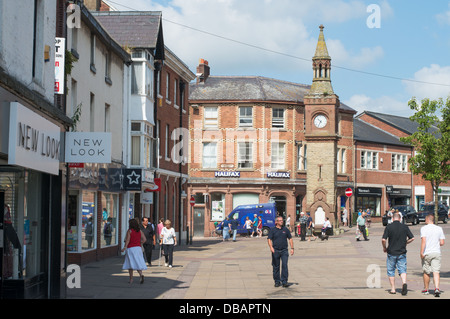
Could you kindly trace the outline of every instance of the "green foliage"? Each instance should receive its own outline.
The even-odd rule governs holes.
[[[450,96],[444,104],[443,99],[434,100],[424,99],[419,106],[415,98],[411,99],[407,105],[416,113],[409,118],[418,125],[417,131],[411,135],[400,139],[403,142],[414,147],[415,154],[409,161],[411,171],[416,175],[422,175],[422,178],[430,182],[435,193],[435,200],[437,203],[439,185],[446,183],[450,180]],[[437,205],[435,205],[437,213]]]
[[[72,123],[73,123],[71,127],[71,131],[74,132],[76,131],[78,122],[80,121],[81,117],[82,103],[81,103],[78,105],[77,106],[71,119],[72,119]]]
[[[65,50],[65,73],[66,77],[71,74],[73,67],[73,63],[77,61],[77,59],[69,50]]]

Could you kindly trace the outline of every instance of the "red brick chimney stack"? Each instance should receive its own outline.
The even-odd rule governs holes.
[[[205,83],[210,74],[210,68],[208,63],[209,62],[203,59],[200,59],[199,64],[199,65],[197,68],[197,83]]]

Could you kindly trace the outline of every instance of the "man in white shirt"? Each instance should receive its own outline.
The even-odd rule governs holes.
[[[421,243],[420,256],[422,260],[424,287],[423,294],[429,294],[428,290],[430,279],[430,274],[433,273],[433,280],[435,287],[435,297],[440,297],[440,292],[439,288],[440,280],[441,254],[440,247],[444,245],[445,237],[442,228],[434,224],[434,215],[429,214],[425,220],[426,226],[421,227]]]

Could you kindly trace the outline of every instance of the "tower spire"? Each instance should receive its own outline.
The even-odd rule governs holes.
[[[312,60],[313,62],[313,72],[314,70],[313,82],[310,90],[309,95],[330,95],[334,94],[334,92],[331,83],[330,70],[331,72],[331,57],[329,56],[323,31],[324,27],[325,26],[321,25],[319,27],[320,30],[318,42],[316,48],[315,54]]]

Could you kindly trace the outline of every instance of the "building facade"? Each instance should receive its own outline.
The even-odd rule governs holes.
[[[165,59],[160,70],[156,73],[157,89],[156,126],[156,136],[158,143],[156,154],[155,176],[160,186],[160,191],[155,193],[155,210],[154,221],[170,219],[181,244],[186,237],[188,207],[187,198],[188,170],[188,110],[189,84],[196,76],[190,71],[188,66],[173,53],[170,49],[165,47]]]
[[[368,111],[365,111],[357,116],[358,119],[382,130],[399,139],[399,138],[408,136],[414,133],[417,129],[418,124],[413,122],[407,117],[396,116]],[[416,210],[420,210],[424,203],[434,201],[434,192],[431,186],[430,182],[425,181],[420,175],[416,175],[410,174],[411,183],[410,191],[399,191],[407,195],[399,197],[405,197],[401,202],[405,202],[407,197],[410,205],[414,206]],[[400,159],[399,154],[392,154],[390,161],[392,171],[401,172],[404,174],[409,171],[407,160],[414,155],[414,150],[411,150],[407,158],[405,153]],[[447,183],[440,186],[440,192],[438,196],[439,201],[446,202],[448,206],[450,203],[450,183]],[[397,188],[401,188],[399,185]]]
[[[398,205],[410,205],[414,206],[412,201],[414,188],[413,175],[408,167],[408,161],[413,154],[411,147],[403,143],[395,136],[380,128],[355,117],[354,124],[355,162],[355,202],[354,211],[357,212],[360,210],[365,211],[370,210],[373,221],[381,221],[381,218],[389,208]]]
[[[55,66],[56,54],[62,48],[56,45],[56,37],[65,37],[65,8],[64,1],[39,1],[0,2],[0,187],[0,232],[3,237],[0,249],[0,298],[59,298],[65,296],[65,255],[66,179],[67,173],[63,161],[63,136],[73,122],[66,114],[64,98],[55,94]]]
[[[126,201],[128,175],[133,174],[126,167],[127,141],[126,125],[128,120],[129,98],[129,81],[131,57],[105,30],[86,7],[79,2],[81,16],[80,27],[68,28],[67,48],[74,59],[71,72],[67,77],[67,115],[75,118],[76,127],[72,129],[78,133],[87,133],[83,142],[84,148],[78,152],[90,152],[95,144],[110,143],[111,155],[104,161],[91,161],[69,164],[70,173],[68,194],[67,237],[68,264],[84,264],[120,254],[122,239],[128,226],[128,209]],[[102,141],[100,133],[107,133],[111,139]]]
[[[189,197],[194,196],[195,202],[189,220],[194,236],[211,236],[214,229],[214,222],[223,220],[237,205],[276,202],[278,214],[285,218],[290,217],[292,224],[299,218],[301,211],[310,212],[319,228],[328,216],[333,223],[337,220],[341,208],[351,204],[343,199],[346,187],[353,186],[353,115],[357,112],[342,103],[332,91],[330,73],[330,58],[327,52],[322,28],[312,66],[314,73],[312,86],[259,77],[225,77],[211,76],[209,63],[202,59],[197,69],[197,81],[190,86],[190,132]]]

